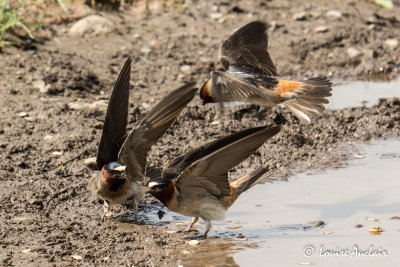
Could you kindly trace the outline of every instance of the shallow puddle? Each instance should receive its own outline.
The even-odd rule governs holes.
[[[288,182],[275,182],[256,186],[240,197],[227,213],[225,221],[215,222],[210,233],[211,238],[204,240],[194,246],[188,245],[187,251],[180,251],[181,266],[267,266],[293,266],[300,265],[335,266],[342,263],[346,266],[400,266],[400,256],[398,252],[400,248],[400,200],[399,192],[400,184],[400,140],[378,141],[369,145],[355,145],[357,152],[347,168],[327,171],[323,173],[303,173],[290,178]],[[168,212],[162,220],[171,231],[188,227],[188,218]],[[205,227],[204,222],[195,227],[202,233]],[[383,232],[369,232],[373,230],[383,229]],[[320,226],[322,220],[326,225]]]
[[[349,266],[400,266],[400,256],[397,252],[400,248],[400,221],[391,217],[400,216],[400,141],[384,141],[369,145],[358,145],[357,147],[361,153],[356,155],[348,168],[328,171],[322,174],[301,174],[291,178],[288,182],[260,185],[242,197],[227,214],[227,219],[242,225],[241,232],[251,240],[260,241],[259,249],[245,250],[234,255],[235,261],[242,266],[261,266],[268,258],[268,262],[275,266],[290,266],[310,263],[322,266],[336,266],[342,264]],[[378,235],[371,235],[368,227],[380,227],[385,231]],[[369,256],[360,256],[357,252],[366,251],[377,252]],[[317,221],[323,221],[326,225],[322,227],[310,227]]]
[[[356,81],[342,84],[338,84],[333,87],[332,95],[329,99],[329,104],[325,106],[330,109],[340,109],[350,107],[354,107],[361,106],[364,104],[367,106],[372,106],[377,103],[380,98],[400,97],[400,78],[389,82],[358,81]]]

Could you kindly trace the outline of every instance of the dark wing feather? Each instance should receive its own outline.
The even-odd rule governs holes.
[[[207,156],[202,158],[194,163],[183,172],[176,180],[175,186],[177,187],[182,194],[187,194],[200,195],[205,190],[214,195],[219,197],[230,196],[231,190],[228,178],[228,170],[229,170],[247,158],[252,154],[266,141],[280,131],[281,127],[277,126],[268,128],[264,127],[260,127],[256,132],[246,136],[222,148]]]
[[[244,64],[257,67],[264,75],[271,76],[276,76],[277,74],[276,68],[273,63],[267,50],[268,42],[268,37],[266,32],[267,28],[267,24],[257,21],[249,23],[239,29],[231,36],[223,42],[218,52],[218,59],[226,70],[232,65],[240,65]]]
[[[163,169],[160,167],[153,165],[148,165],[146,168],[146,177],[147,177],[151,180],[149,181],[155,180],[161,178],[162,173]]]
[[[264,86],[263,87],[259,86],[250,80],[242,78],[238,75],[234,75],[229,72],[219,72],[217,71],[212,73],[212,88],[211,90],[213,98],[215,95],[215,102],[227,102],[244,101],[251,102],[251,100],[265,101],[269,100],[268,92]],[[275,83],[278,84],[274,78],[270,78],[271,82],[266,84],[266,86],[271,84],[271,88]]]
[[[124,141],[125,142],[128,111],[129,95],[129,88],[131,65],[131,58],[129,57],[125,63],[114,86],[114,88],[110,98],[106,115],[103,126],[100,142],[98,147],[97,160],[97,166],[100,171],[105,164],[118,160],[118,153]]]
[[[156,143],[158,139],[162,136],[179,114],[184,107],[192,100],[198,88],[192,88],[196,84],[192,82],[181,87],[175,90],[159,102],[149,113],[130,133],[122,147],[119,156],[120,161],[127,166],[128,178],[135,180],[138,179],[142,179],[145,174],[146,164],[146,157],[152,145]]]
[[[260,130],[266,127],[253,127],[255,128],[246,129],[223,137],[208,143],[179,156],[169,163],[168,167],[163,170],[162,174],[162,178],[172,180],[176,178],[188,167],[193,163],[198,160],[213,153],[214,152],[242,138]]]

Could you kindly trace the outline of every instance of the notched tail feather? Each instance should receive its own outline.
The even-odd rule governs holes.
[[[258,168],[250,173],[238,179],[230,184],[231,188],[231,194],[230,196],[226,198],[225,205],[228,207],[232,205],[235,200],[239,197],[239,195],[246,191],[255,185],[263,181],[275,173],[272,171],[268,171],[267,169],[263,168]]]
[[[292,111],[295,116],[301,121],[306,123],[310,123],[309,115],[314,114],[318,114],[325,109],[324,104],[329,103],[327,97],[331,96],[332,84],[330,80],[325,77],[317,77],[315,78],[311,78],[302,83],[300,87],[292,89],[292,92],[298,95],[296,98],[285,101],[283,103],[288,109]]]
[[[240,178],[234,182],[231,186],[236,186],[237,190],[237,196],[246,191],[255,185],[261,182],[271,176],[274,172],[272,171],[268,171],[267,169],[263,168],[259,168]]]

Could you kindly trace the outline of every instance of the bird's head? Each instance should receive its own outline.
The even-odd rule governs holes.
[[[103,167],[101,171],[101,177],[107,185],[109,185],[113,188],[117,188],[124,183],[125,183],[126,179],[126,166],[119,162],[110,162]]]
[[[201,87],[200,92],[200,97],[203,101],[203,105],[207,104],[208,103],[212,103],[214,102],[213,99],[211,92],[211,79],[209,79],[209,80],[205,82],[203,86]]]
[[[152,181],[149,183],[147,192],[149,193],[162,202],[163,202],[164,205],[168,206],[168,203],[172,198],[174,194],[175,188],[174,182],[170,180],[161,178]]]

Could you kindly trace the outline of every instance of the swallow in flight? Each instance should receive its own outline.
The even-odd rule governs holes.
[[[267,50],[268,43],[267,28],[266,23],[255,21],[245,25],[239,29],[231,36],[223,42],[218,52],[218,59],[225,71],[214,71],[209,79],[202,87],[200,91],[200,96],[204,104],[211,103],[236,102],[247,102],[269,108],[282,103],[302,122],[310,123],[310,114],[318,114],[324,110],[324,105],[329,102],[327,97],[331,96],[331,92],[332,82],[325,77],[321,77],[311,78],[302,82],[287,80],[281,80],[275,77],[277,73],[276,69]]]

